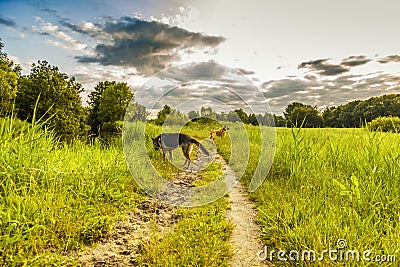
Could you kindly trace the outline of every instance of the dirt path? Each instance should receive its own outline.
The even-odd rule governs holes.
[[[106,237],[93,247],[87,247],[79,257],[79,260],[84,267],[91,267],[110,266],[115,267],[138,266],[136,259],[143,249],[143,245],[148,241],[151,224],[155,223],[159,232],[163,232],[170,231],[175,223],[179,220],[175,213],[175,209],[168,206],[162,203],[150,200],[141,203],[137,210],[127,213],[127,220],[118,222],[113,230]]]
[[[220,155],[217,155],[215,160],[220,163],[227,176],[225,179],[226,183],[231,186],[236,184],[229,193],[230,199],[230,208],[226,213],[227,219],[233,223],[234,227],[230,240],[230,244],[232,245],[234,254],[229,263],[232,267],[250,266],[254,267],[259,266],[268,266],[267,262],[262,262],[257,258],[257,253],[263,246],[262,242],[259,240],[260,230],[255,221],[257,214],[253,203],[248,198],[247,191],[241,183],[237,181],[234,172],[230,170],[227,164]]]
[[[267,264],[260,261],[257,256],[257,252],[264,246],[259,239],[260,231],[255,222],[256,215],[257,215],[252,202],[247,197],[246,191],[242,184],[239,183],[230,193],[231,209],[227,211],[227,218],[231,220],[235,227],[231,236],[230,241],[234,251],[234,255],[230,261],[231,266],[268,266]]]
[[[94,247],[88,248],[78,257],[83,266],[138,266],[136,259],[143,249],[143,244],[147,242],[151,224],[155,222],[160,232],[172,231],[174,226],[179,219],[175,213],[175,208],[154,200],[146,200],[136,210],[127,214],[127,220],[118,223],[110,233]],[[259,227],[255,224],[256,212],[252,202],[248,199],[246,189],[239,183],[230,191],[230,208],[226,213],[227,219],[233,223],[234,227],[230,242],[233,248],[234,255],[228,263],[232,266],[267,266],[267,264],[259,261],[257,257],[258,250],[262,249],[262,244],[258,238],[260,233]],[[226,183],[231,185],[236,182],[233,171],[229,170],[227,163],[217,153],[215,160],[221,164],[223,170],[226,171]],[[197,179],[196,172],[186,172],[178,176],[176,180],[172,181],[175,184],[181,184],[188,185],[193,181]]]

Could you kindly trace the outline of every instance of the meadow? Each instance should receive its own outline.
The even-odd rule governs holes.
[[[393,133],[371,132],[365,129],[298,129],[276,128],[276,150],[271,169],[263,184],[249,196],[255,203],[258,213],[257,221],[262,231],[262,240],[269,249],[290,251],[310,249],[317,252],[336,247],[338,238],[347,241],[346,249],[371,250],[371,256],[382,254],[398,255],[400,246],[400,181],[400,135]],[[0,177],[1,181],[0,208],[0,264],[4,266],[73,266],[80,265],[76,255],[87,246],[91,246],[107,235],[117,221],[124,219],[125,212],[134,209],[149,197],[135,182],[128,170],[120,140],[101,142],[97,139],[90,143],[76,141],[70,144],[59,143],[53,134],[43,129],[41,123],[28,124],[17,120],[2,119],[0,123]],[[185,266],[188,262],[195,266],[227,266],[232,250],[228,242],[232,227],[225,217],[225,212],[230,206],[225,196],[216,202],[196,208],[179,208],[175,211],[179,219],[172,231],[164,233],[151,230],[149,241],[143,245],[142,254],[136,261],[143,266]],[[246,126],[249,143],[249,160],[245,168],[241,182],[249,186],[260,157],[260,133],[258,127]],[[165,179],[171,179],[179,172],[173,165],[162,161],[162,154],[151,149],[149,136],[156,136],[162,129],[152,124],[148,129],[147,144],[152,162]],[[376,265],[376,262],[335,261],[327,259],[321,262],[315,262],[311,260],[282,262],[274,259],[274,265],[331,266]],[[241,159],[240,150],[233,153],[229,138],[216,140],[219,153],[228,161],[235,158]],[[199,140],[207,138],[208,130],[216,126],[191,124],[182,130]],[[195,186],[208,183],[221,174],[220,165],[213,163],[199,175],[205,179],[196,181]],[[137,168],[144,175],[152,175],[144,169],[138,159]],[[235,125],[230,125],[230,134],[234,137]],[[242,168],[245,163],[238,162],[232,165]],[[261,127],[262,131],[271,131],[265,127]]]
[[[81,264],[78,258],[80,251],[95,244],[101,239],[105,238],[118,220],[124,220],[127,211],[134,209],[150,197],[136,184],[127,167],[120,139],[105,141],[97,139],[90,143],[82,142],[78,140],[69,144],[59,142],[51,132],[46,131],[42,122],[35,122],[31,124],[22,122],[17,119],[1,119],[0,124],[0,179],[1,183],[0,206],[0,266],[77,266]],[[223,198],[217,202],[197,208],[180,208],[176,210],[176,216],[179,220],[174,227],[174,231],[162,234],[155,230],[150,232],[149,242],[142,244],[142,256],[135,260],[139,265],[146,266],[183,266],[188,262],[198,265],[217,266],[225,265],[232,252],[227,242],[232,228],[231,224],[225,221],[224,214],[228,204],[227,199]],[[160,172],[169,175],[178,173],[174,166],[161,161],[161,153],[151,153],[158,163],[156,167]],[[219,166],[212,165],[204,173],[210,182],[220,171]],[[141,164],[142,160],[137,160],[137,168],[146,170]],[[152,173],[144,171],[141,175],[149,175]]]
[[[262,239],[269,251],[276,250],[272,262],[278,266],[296,265],[303,266],[319,265],[324,266],[377,266],[379,258],[375,256],[386,255],[386,261],[394,261],[399,252],[400,244],[400,160],[399,135],[392,133],[371,132],[365,129],[298,129],[277,128],[277,147],[271,171],[261,187],[250,195],[257,207],[259,224],[262,230]],[[340,251],[356,250],[360,252],[360,260],[331,260],[326,254],[323,261],[317,261],[323,251],[331,248]],[[257,150],[253,150],[243,181],[248,186],[258,160]],[[286,251],[286,260],[291,249],[300,252],[300,260],[286,262],[277,260],[276,252],[280,250]],[[316,252],[316,261],[306,256],[303,262],[301,253],[305,250],[312,250]],[[369,261],[362,260],[361,253],[370,250]],[[336,243],[340,239],[345,240],[345,247],[339,250]],[[250,143],[260,143],[259,137],[250,138]],[[255,127],[248,127],[249,132],[259,132]],[[298,259],[294,253],[293,259]]]

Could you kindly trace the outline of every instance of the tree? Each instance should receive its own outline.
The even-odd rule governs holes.
[[[165,120],[166,120],[167,116],[173,111],[172,108],[167,105],[164,105],[163,109],[158,112],[157,114],[157,118],[154,120],[155,124],[159,125],[163,125]]]
[[[20,75],[21,69],[19,65],[15,65],[13,61],[8,58],[6,53],[2,51],[4,46],[0,39],[0,116],[4,116],[8,114],[12,111],[13,102],[16,96],[18,87],[18,82]]]
[[[149,114],[146,109],[146,107],[137,103],[131,103],[127,108],[126,114],[124,120],[130,121],[131,122],[136,121],[140,121],[144,122]]]
[[[127,84],[122,82],[120,83],[112,84],[105,89],[99,102],[99,106],[98,117],[100,122],[104,123],[109,122],[107,123],[112,123],[118,121],[122,121],[124,117],[127,107],[129,103],[133,98],[133,94]]]
[[[242,123],[248,123],[248,115],[244,112],[242,108],[241,108],[239,109],[238,109],[234,111],[240,119]]]
[[[90,107],[88,122],[91,128],[91,132],[97,135],[109,132],[119,132],[120,129],[117,129],[117,122],[122,123],[129,103],[133,100],[134,96],[127,84],[123,82],[107,81],[99,82],[94,89],[94,91],[90,93],[88,103]],[[135,105],[134,109],[129,110],[132,116],[131,120],[147,115],[144,106]]]
[[[323,111],[322,115],[324,123],[324,126],[331,127],[340,127],[341,125],[339,119],[339,115],[340,111],[339,108],[335,107],[328,107]]]
[[[274,117],[275,126],[278,127],[285,127],[287,126],[287,122],[283,116],[275,115],[274,113],[273,117]]]
[[[103,81],[105,82],[100,82],[95,86],[94,91],[91,92],[88,96],[89,100],[87,101],[90,107],[88,119],[88,123],[90,126],[92,134],[93,133],[96,135],[100,134],[100,129],[102,125],[102,124],[99,117],[99,111],[100,101],[103,93],[106,89],[108,87],[112,85],[115,85],[116,83],[115,81],[109,82],[111,81]]]
[[[270,113],[266,112],[263,117],[262,119],[263,119],[262,125],[271,126],[275,126],[275,125],[277,126],[275,119],[275,115],[274,115]]]
[[[227,114],[223,112],[216,114],[216,120],[219,121],[228,121]]]
[[[227,115],[227,120],[230,122],[236,122],[240,121],[240,118],[236,112],[231,110]]]
[[[178,110],[172,110],[166,118],[166,119],[164,122],[164,123],[167,122],[169,126],[170,125],[183,125],[187,122],[188,118],[184,113],[182,113]]]
[[[187,115],[189,117],[187,118],[193,121],[196,121],[200,116],[198,111],[189,111]]]
[[[248,124],[250,124],[255,126],[259,125],[257,118],[258,117],[254,114],[250,114],[248,118]]]
[[[57,135],[63,140],[69,140],[82,134],[85,129],[85,112],[82,106],[81,99],[79,94],[83,91],[81,84],[75,81],[74,77],[68,77],[68,75],[59,71],[58,67],[52,66],[46,61],[38,61],[37,65],[33,63],[30,75],[20,77],[19,88],[16,98],[16,102],[18,110],[18,116],[24,120],[32,121],[34,113],[36,111],[36,118],[42,118],[42,120],[47,120],[46,126],[54,130]]]
[[[285,119],[290,123],[289,118],[294,108],[295,109],[297,107],[303,107],[307,106],[302,103],[298,102],[293,102],[287,106],[283,114],[284,114]]]
[[[333,127],[359,127],[379,117],[400,117],[400,95],[396,94],[392,94],[390,95],[385,95],[376,97],[372,97],[364,101],[358,100],[352,101],[346,104],[335,107],[330,107],[324,110],[323,115],[326,126]]]
[[[285,110],[284,114],[289,125],[296,127],[301,127],[299,126],[315,128],[316,127],[323,127],[323,120],[318,111],[316,107],[314,107],[297,102],[293,102],[293,103],[289,105]]]
[[[200,113],[201,117],[207,118],[211,119],[216,120],[216,112],[210,107],[201,107]]]
[[[348,128],[351,127],[359,127],[360,123],[360,118],[357,118],[354,113],[355,107],[362,101],[358,100],[355,100],[357,101],[352,101],[346,104],[347,105],[342,105],[338,107],[340,111],[339,113],[339,117],[338,119],[342,127]]]

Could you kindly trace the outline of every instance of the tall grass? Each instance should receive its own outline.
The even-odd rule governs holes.
[[[270,250],[300,251],[308,249],[320,252],[325,249],[336,248],[336,241],[341,238],[346,240],[348,245],[346,249],[368,250],[372,252],[371,258],[379,254],[398,255],[400,246],[400,146],[399,148],[400,135],[391,133],[371,132],[364,129],[278,129],[277,149],[271,172],[264,183],[252,196],[256,203],[259,215],[258,222],[262,228],[262,238]],[[325,257],[325,261],[319,264],[334,266],[368,264],[368,262],[342,261],[331,261]],[[275,259],[275,265],[314,265],[316,262],[304,261],[279,262]],[[244,181],[249,181],[254,170],[253,156],[250,161]],[[250,143],[257,143],[257,139],[250,139]]]
[[[106,150],[96,143],[89,145],[77,141],[72,144],[59,144],[52,133],[43,130],[43,125],[36,123],[32,124],[24,123],[14,119],[1,119],[0,124],[0,231],[0,264],[8,266],[42,266],[46,264],[73,264],[74,260],[68,256],[68,252],[78,249],[97,240],[102,236],[106,234],[114,222],[124,210],[134,207],[142,198],[139,190],[127,170],[119,144],[112,144]]]
[[[13,119],[1,119],[0,125],[0,266],[75,266],[80,264],[77,259],[77,253],[87,245],[95,244],[101,238],[107,235],[116,221],[122,219],[126,210],[132,210],[143,200],[148,197],[137,185],[127,168],[120,140],[109,142],[105,147],[100,141],[86,144],[77,140],[69,144],[59,143],[51,132],[47,132],[43,124],[37,123],[30,124]],[[151,231],[151,241],[143,247],[143,256],[137,260],[143,265],[160,265],[177,266],[198,265],[217,266],[226,265],[231,252],[228,241],[231,230],[231,224],[225,221],[224,212],[228,204],[226,199],[222,199],[215,203],[197,208],[180,208],[177,215],[180,219],[173,231],[162,237],[158,231]],[[146,136],[146,143],[150,157],[160,172],[169,176],[177,173],[176,168],[161,158],[160,151],[155,151],[151,144],[150,136]],[[211,182],[221,172],[219,164],[212,164],[195,184],[200,185]],[[141,175],[150,178],[151,174],[138,153],[133,150],[132,155],[136,169],[135,175]],[[187,129],[187,133],[199,139],[206,138],[207,132],[194,127]],[[160,128],[150,125],[150,133],[160,132]]]

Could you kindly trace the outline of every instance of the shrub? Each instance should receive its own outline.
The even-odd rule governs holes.
[[[396,132],[396,133],[400,131],[400,118],[398,117],[380,117],[373,120],[367,124],[368,129],[372,131],[392,132]]]

